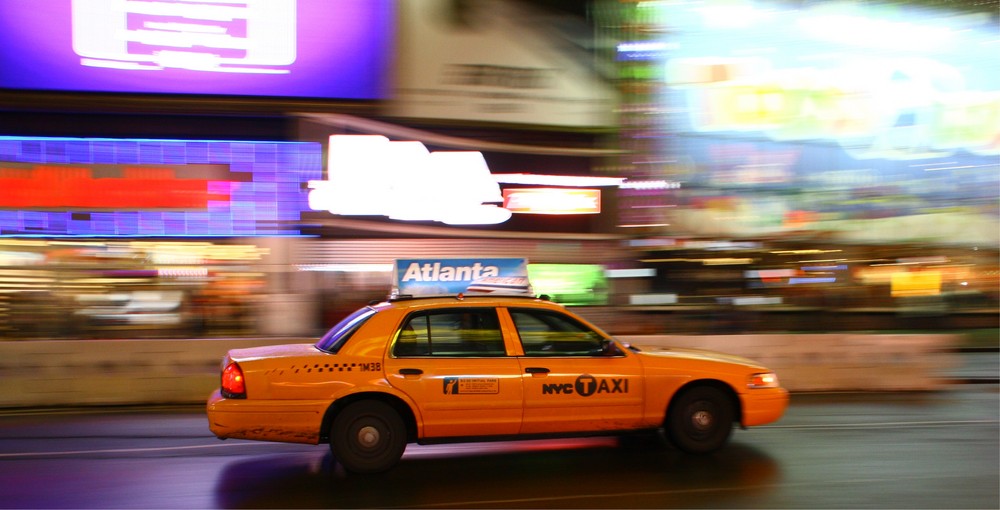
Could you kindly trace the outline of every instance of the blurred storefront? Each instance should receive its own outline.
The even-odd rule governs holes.
[[[38,26],[37,12],[12,3],[0,3],[6,30],[0,60],[26,72],[5,74],[0,87],[4,104],[0,209],[4,277],[0,303],[5,338],[75,337],[313,335],[342,314],[388,292],[387,264],[400,257],[465,256],[518,256],[539,264],[549,293],[573,302],[604,306],[611,301],[602,269],[628,259],[615,228],[614,179],[590,179],[592,161],[607,154],[600,139],[614,128],[615,90],[594,72],[586,48],[561,48],[587,25],[558,19],[554,30],[540,11],[510,2],[341,2],[332,10],[323,2],[300,0],[275,10],[266,6],[226,6],[232,22],[196,18],[205,13],[166,1],[159,11],[131,10],[123,38],[140,26],[158,31],[163,17],[184,17],[213,27],[249,51],[212,51],[214,39],[196,48],[174,49],[182,35],[163,32],[155,44],[114,46],[108,36],[72,23],[72,12],[60,4],[47,9],[50,23],[65,28],[74,45],[32,46],[35,33],[17,27]],[[359,213],[310,204],[314,183],[335,180],[327,170],[331,135],[363,135],[426,148],[427,153],[479,154],[478,183],[468,182],[459,166],[457,185],[400,160],[392,176],[375,174],[365,161],[336,176],[358,176],[357,185],[325,187],[355,200],[369,191],[368,205],[387,202],[392,208]],[[66,62],[43,76],[28,72],[21,48],[30,48],[31,59]],[[504,212],[506,221],[477,223],[470,216],[479,209]],[[243,33],[242,22],[281,25],[282,31]],[[431,216],[409,218],[420,204],[439,206]],[[457,208],[468,192],[474,209]],[[136,70],[158,79],[135,81]],[[156,57],[169,46],[172,60]],[[294,35],[295,52],[284,45]],[[109,26],[121,20],[108,13]]]
[[[463,177],[455,182],[412,159],[402,169],[379,159],[398,147],[431,157],[421,142],[390,142],[382,135],[331,135],[339,143],[19,137],[0,138],[2,152],[0,210],[0,328],[10,338],[314,335],[370,300],[387,296],[392,262],[399,257],[522,257],[538,265],[550,283],[538,288],[561,300],[597,306],[610,305],[607,281],[600,269],[627,261],[629,254],[619,235],[599,231],[615,222],[602,197],[619,181],[559,174],[493,173],[484,165],[475,182]],[[368,209],[332,213],[322,193],[329,184],[355,198],[370,193],[359,204]],[[346,167],[340,150],[353,151],[345,142],[374,142],[378,150],[361,152],[363,168]],[[485,162],[479,151],[445,151],[450,155]],[[502,212],[509,222],[476,217],[479,210]],[[435,206],[426,216],[414,217],[422,204]],[[390,213],[406,215],[408,220],[389,218]],[[323,160],[334,166],[324,173]],[[454,200],[470,194],[474,201]]]
[[[240,336],[260,333],[259,312],[266,308],[272,257],[282,252],[281,239],[298,234],[294,227],[306,202],[300,183],[322,176],[321,146],[314,143],[84,138],[0,137],[0,329],[7,338],[174,336]]]
[[[735,241],[671,238],[649,238],[633,242],[639,261],[654,274],[650,292],[658,300],[633,300],[624,310],[667,316],[662,321],[675,331],[752,331],[939,330],[993,328],[1000,326],[1000,285],[1000,250],[901,244],[887,245],[845,244],[821,240]]]
[[[179,337],[247,336],[258,332],[257,314],[261,308],[260,299],[266,296],[267,278],[260,265],[267,252],[254,244],[224,243],[194,241],[88,240],[44,240],[0,239],[0,335],[11,339]]]
[[[443,0],[295,2],[296,31],[286,13],[271,19],[280,29],[217,62],[190,48],[190,59],[157,60],[149,45],[123,46],[108,54],[71,44],[71,12],[55,4],[44,12],[51,24],[67,27],[61,44],[34,45],[41,10],[0,0],[0,66],[18,71],[0,75],[0,338],[76,338],[278,336],[313,335],[388,290],[392,260],[399,258],[519,257],[528,259],[535,287],[615,333],[997,326],[1000,247],[1000,188],[997,66],[987,43],[996,39],[995,15],[934,16],[899,5],[887,13],[855,2],[830,10],[831,2],[594,2],[592,25],[532,8],[529,2]],[[862,28],[912,30],[944,39],[936,48],[904,47],[872,36],[850,41],[820,27],[853,20]],[[290,34],[298,36],[295,59],[286,50],[257,53]],[[235,20],[265,20],[269,12],[231,4]],[[227,23],[200,20],[240,40],[253,38]],[[364,151],[346,148],[341,137],[361,137],[372,144]],[[55,59],[71,63],[39,74],[34,63]],[[97,44],[101,35],[89,30],[80,41]],[[156,14],[132,13],[157,28]],[[164,1],[170,12],[187,6]]]

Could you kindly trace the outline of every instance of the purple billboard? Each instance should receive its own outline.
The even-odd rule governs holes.
[[[368,100],[386,98],[395,27],[394,0],[48,0],[44,1],[0,0],[0,89],[92,92],[223,95]]]

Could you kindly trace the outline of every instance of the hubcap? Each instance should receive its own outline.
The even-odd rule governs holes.
[[[713,417],[711,413],[707,411],[702,410],[694,413],[691,418],[692,424],[697,428],[701,430],[707,429],[712,426],[713,421]]]
[[[358,433],[358,440],[361,445],[367,448],[375,447],[379,442],[380,438],[380,434],[376,427],[366,426],[360,429]]]

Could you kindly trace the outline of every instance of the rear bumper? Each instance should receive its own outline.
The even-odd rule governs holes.
[[[741,395],[742,411],[741,425],[747,427],[761,425],[777,421],[784,414],[789,402],[789,392],[783,388],[764,388],[762,389],[753,389]]]
[[[209,398],[206,405],[206,412],[211,432],[221,439],[231,438],[281,442],[319,444],[323,417],[330,403],[325,401],[225,399],[217,389]]]

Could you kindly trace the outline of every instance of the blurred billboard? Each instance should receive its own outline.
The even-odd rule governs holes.
[[[189,2],[166,0],[47,0],[43,2],[0,0],[0,89],[124,93],[193,94],[367,100],[386,98],[395,31],[395,3],[391,0],[246,0],[239,2],[216,0]]]
[[[307,181],[322,177],[322,147],[319,143],[239,141],[22,137],[0,136],[0,236],[107,236],[114,237],[161,236],[196,237],[269,236],[298,235],[302,212],[308,208]]]
[[[573,128],[609,128],[615,125],[616,90],[595,68],[593,53],[580,42],[592,40],[591,29],[581,20],[565,16],[553,16],[532,8],[531,3],[494,0],[461,1],[443,0],[408,0],[399,4],[400,18],[396,87],[389,113],[396,117],[554,126]]]
[[[847,241],[878,242],[918,241],[995,246],[1000,244],[1000,58],[1000,27],[994,14],[928,10],[906,3],[718,1],[700,2],[661,1],[633,4],[645,23],[656,28],[654,38],[619,43],[616,54],[622,65],[646,61],[661,84],[656,101],[664,134],[656,150],[664,157],[663,174],[683,188],[670,219],[673,228],[705,235],[752,236],[821,231]]]

